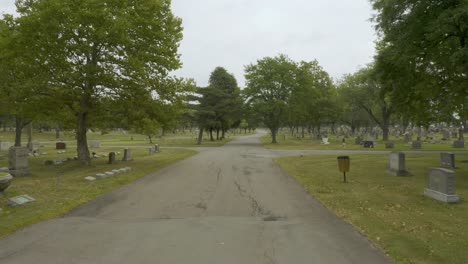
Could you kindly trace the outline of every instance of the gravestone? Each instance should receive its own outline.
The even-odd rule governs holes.
[[[456,148],[463,148],[465,147],[464,142],[465,141],[458,140],[453,142],[453,147]]]
[[[116,153],[114,152],[110,152],[108,156],[108,164],[115,164],[116,162]]]
[[[10,174],[14,176],[26,176],[30,174],[29,166],[28,161],[29,153],[29,149],[25,147],[11,147],[9,150],[9,166]]]
[[[447,130],[443,130],[442,132],[443,136],[442,140],[449,140],[451,139],[450,132]]]
[[[386,142],[385,145],[386,149],[393,149],[394,147],[394,142]]]
[[[95,177],[90,176],[83,178],[88,181],[94,181],[97,179]]]
[[[152,147],[151,147],[149,148],[148,149],[148,154],[151,155],[149,156],[154,155],[155,151],[156,150]]]
[[[441,166],[442,168],[453,169],[455,169],[455,154],[453,153],[446,152],[442,152],[441,154],[440,152]]]
[[[61,150],[66,149],[66,143],[64,142],[56,142],[56,148],[57,150]]]
[[[159,144],[155,144],[154,148],[156,153],[159,153],[160,152],[160,148]]]
[[[36,201],[35,200],[35,199],[28,195],[22,195],[18,196],[15,197],[11,198],[10,198],[8,202],[11,207],[21,206],[22,205]]]
[[[14,145],[12,142],[0,141],[0,151],[5,151],[10,150],[8,149]]]
[[[0,173],[0,194],[3,194],[5,190],[9,187],[13,178],[9,173]]]
[[[101,146],[101,142],[99,141],[90,141],[90,148],[100,148]]]
[[[414,149],[421,149],[422,147],[422,142],[420,141],[413,141],[411,146],[413,150]]]
[[[96,179],[103,179],[107,177],[107,175],[103,173],[97,173],[95,176]]]
[[[455,193],[455,173],[451,170],[443,168],[431,168],[429,175],[427,187],[424,192],[425,195],[439,201],[446,203],[455,203],[459,201],[459,197]]]
[[[402,152],[391,152],[389,155],[389,164],[387,168],[387,173],[393,176],[405,176],[409,175],[409,173],[406,169],[405,154]]]
[[[122,161],[131,161],[133,160],[132,155],[132,153],[130,149],[126,148],[125,150],[124,148],[124,153]]]
[[[374,141],[368,140],[364,140],[363,142],[362,140],[363,147],[366,148],[374,148]]]

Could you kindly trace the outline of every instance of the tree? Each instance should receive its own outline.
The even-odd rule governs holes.
[[[36,1],[18,1],[19,21],[22,34],[30,38],[25,47],[36,54],[35,59],[42,64],[46,65],[49,72],[48,90],[54,95],[55,99],[74,114],[76,121],[76,127],[78,159],[84,164],[90,164],[90,157],[87,142],[87,131],[92,125],[93,118],[97,113],[102,100],[107,97],[122,102],[132,98],[156,95],[161,101],[173,95],[171,82],[167,77],[170,72],[180,67],[179,56],[177,51],[182,35],[181,20],[172,14],[169,0],[84,0],[80,1],[68,0],[38,0]]]
[[[284,123],[287,112],[287,105],[297,85],[296,80],[297,65],[285,55],[280,55],[276,57],[268,57],[258,60],[255,64],[251,64],[245,67],[245,73],[246,83],[245,94],[248,102],[262,118],[263,123],[269,128],[272,136],[272,143],[277,143],[276,137],[279,129]]]
[[[456,0],[438,1],[394,0],[372,0],[373,6],[377,13],[374,19],[377,24],[377,29],[381,36],[382,46],[376,58],[376,66],[384,73],[383,77],[387,80],[397,84],[393,87],[387,87],[393,90],[394,101],[403,103],[406,114],[424,112],[412,110],[424,108],[432,111],[430,118],[442,118],[449,120],[456,114],[460,117],[460,121],[467,120],[468,82],[467,74],[468,70],[468,2]],[[427,116],[417,114],[413,117],[419,122],[427,122]]]

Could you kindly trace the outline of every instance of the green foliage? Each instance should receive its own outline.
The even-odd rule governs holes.
[[[140,106],[139,102],[157,98],[167,105],[180,95],[180,91],[175,88],[179,80],[167,77],[170,72],[180,67],[179,55],[177,51],[182,35],[181,20],[172,14],[169,0],[151,0],[139,1],[117,0],[40,0],[36,1],[18,1],[18,9],[20,16],[17,20],[19,33],[22,37],[25,50],[34,55],[34,60],[47,71],[47,93],[53,96],[58,108],[76,117],[75,125],[77,131],[78,153],[79,159],[84,163],[90,162],[87,146],[86,130],[97,123],[100,114],[109,115],[108,106],[133,103],[130,109]]]
[[[427,123],[431,121],[451,121],[455,112],[464,120],[468,119],[468,113],[466,109],[468,104],[468,80],[466,76],[468,72],[468,2],[456,0],[442,1],[390,0],[372,0],[373,6],[377,13],[374,19],[377,24],[377,29],[383,39],[376,60],[378,70],[385,81],[394,85],[386,87],[391,91],[394,102],[398,102],[400,111],[405,115],[409,116],[417,123]],[[430,110],[429,116],[424,114]],[[425,111],[420,111],[423,107]]]

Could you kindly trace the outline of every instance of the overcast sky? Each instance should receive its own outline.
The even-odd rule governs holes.
[[[372,61],[376,37],[371,22],[369,22],[372,12],[369,0],[252,0],[172,0],[174,14],[183,19],[184,35],[180,50],[182,56],[183,68],[177,71],[175,75],[195,79],[198,85],[203,86],[207,84],[210,73],[218,66],[222,66],[235,75],[240,87],[244,87],[244,66],[253,63],[266,56],[275,56],[282,53],[297,61],[317,59],[324,69],[334,78],[340,78],[343,74],[355,72],[359,68]],[[0,13],[11,13],[15,11],[14,0],[0,0]]]

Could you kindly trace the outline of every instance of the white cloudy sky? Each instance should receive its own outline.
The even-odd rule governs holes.
[[[180,49],[184,66],[175,73],[179,76],[195,79],[200,86],[206,85],[211,71],[218,66],[222,66],[235,75],[241,88],[244,84],[243,72],[244,66],[266,56],[275,56],[281,53],[285,54],[294,60],[317,60],[332,77],[339,78],[344,74],[353,72],[371,61],[374,53],[374,42],[376,38],[370,19],[372,12],[369,0],[224,0],[172,0],[173,12],[183,19],[184,36]],[[13,0],[0,0],[0,13],[12,13],[15,9]]]

